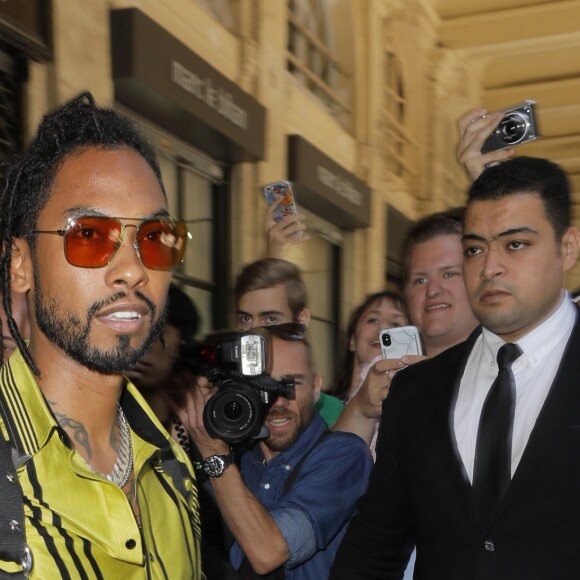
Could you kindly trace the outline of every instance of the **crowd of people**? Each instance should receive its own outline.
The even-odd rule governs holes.
[[[564,170],[547,160],[515,155],[513,149],[481,153],[481,147],[502,116],[474,108],[460,119],[459,159],[472,180],[465,207],[426,216],[414,225],[405,241],[403,293],[386,290],[370,294],[352,311],[336,380],[327,384],[317,370],[308,337],[310,318],[306,286],[298,266],[284,259],[287,246],[308,242],[306,217],[299,214],[274,221],[271,207],[266,218],[267,256],[245,266],[235,280],[234,309],[237,330],[254,337],[249,350],[264,349],[264,367],[256,378],[204,364],[203,345],[195,341],[201,317],[194,303],[172,279],[172,269],[182,260],[188,239],[186,226],[169,215],[163,183],[153,150],[133,123],[114,110],[98,107],[86,92],[44,117],[28,149],[8,165],[1,203],[2,252],[0,257],[2,356],[0,375],[0,454],[12,467],[0,479],[19,486],[23,521],[0,522],[0,573],[23,571],[33,578],[295,579],[541,580],[577,578],[580,468],[580,404],[576,382],[580,337],[577,309],[565,287],[565,274],[575,265],[580,247],[580,232],[571,225],[570,190]],[[383,359],[378,331],[408,325],[419,329],[424,354]],[[249,433],[242,441],[214,433],[207,416],[210,406],[225,428]],[[216,396],[221,384],[234,385],[227,396]]]

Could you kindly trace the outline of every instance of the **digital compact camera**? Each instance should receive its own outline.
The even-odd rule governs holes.
[[[504,116],[497,127],[484,143],[481,150],[482,154],[510,147],[528,142],[536,139],[540,136],[538,131],[534,108],[536,103],[530,99],[521,104],[503,109]]]
[[[269,433],[263,423],[272,405],[280,395],[292,400],[295,395],[293,379],[287,378],[277,380],[271,377],[271,344],[270,333],[266,328],[260,327],[245,332],[235,331],[218,332],[210,335],[198,347],[198,374],[206,376],[211,383],[217,387],[216,393],[208,400],[203,413],[204,425],[208,434],[226,441],[232,446],[241,446],[251,440],[268,437]]]

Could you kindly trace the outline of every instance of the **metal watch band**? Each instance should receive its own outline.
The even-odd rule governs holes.
[[[208,477],[220,477],[225,471],[233,462],[233,457],[230,455],[225,455],[215,454],[209,456],[204,460],[203,467],[204,471]]]

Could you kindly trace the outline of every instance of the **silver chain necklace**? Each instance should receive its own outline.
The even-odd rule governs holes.
[[[118,414],[117,418],[120,434],[120,446],[118,456],[112,471],[108,474],[102,473],[94,469],[88,461],[84,460],[87,465],[93,473],[97,473],[116,485],[121,489],[125,486],[131,475],[133,467],[133,453],[131,433],[129,425],[121,406],[117,403]]]

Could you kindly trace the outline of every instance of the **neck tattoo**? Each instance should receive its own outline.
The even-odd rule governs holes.
[[[117,420],[120,436],[120,442],[118,456],[111,472],[107,474],[99,472],[93,468],[89,462],[83,459],[91,471],[100,475],[120,488],[124,487],[128,481],[132,473],[133,467],[133,452],[131,434],[129,424],[121,407],[117,402]]]

